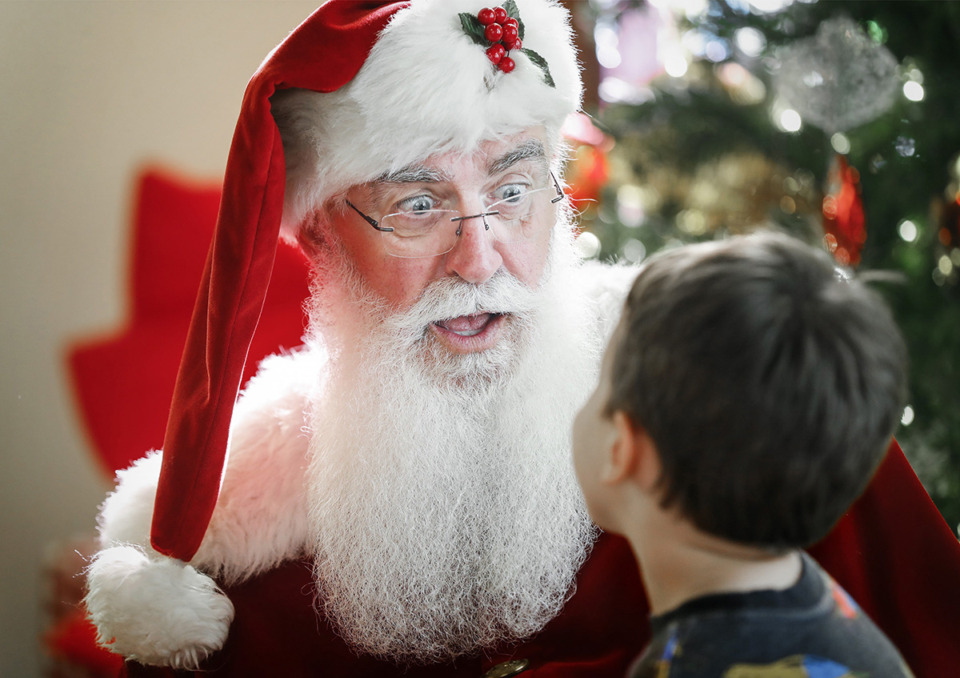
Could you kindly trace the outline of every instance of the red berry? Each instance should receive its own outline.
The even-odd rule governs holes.
[[[503,30],[500,24],[496,23],[492,23],[486,27],[484,35],[487,40],[491,42],[498,42],[501,38],[503,34]]]
[[[505,73],[510,73],[515,67],[515,63],[513,59],[505,56],[500,61],[498,64],[499,69]]]
[[[518,38],[511,42],[508,42],[505,37],[502,43],[509,52],[509,50],[520,49],[522,46],[522,41]]]
[[[495,21],[495,13],[493,9],[487,8],[482,8],[478,13],[477,17],[480,23],[485,26],[489,25]]]
[[[502,26],[503,34],[502,38],[505,43],[510,43],[514,42],[518,37],[518,32],[517,27],[510,24],[506,24]]]
[[[512,17],[508,17],[504,22],[501,22],[503,26],[509,25],[507,24],[512,25],[518,28],[519,30],[519,25],[518,20]]]
[[[494,11],[495,21],[500,24],[504,23],[508,17],[506,11],[501,7],[497,7],[492,11]]]
[[[505,47],[501,43],[497,43],[490,46],[486,51],[487,58],[494,64],[498,64],[504,57],[506,53]]]

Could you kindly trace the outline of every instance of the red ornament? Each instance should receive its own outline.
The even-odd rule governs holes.
[[[486,27],[484,35],[487,40],[491,42],[498,42],[503,35],[503,29],[499,23],[492,23]]]
[[[493,9],[489,8],[483,8],[478,12],[477,17],[480,23],[485,26],[489,25],[495,21],[495,14]]]
[[[860,193],[860,179],[858,171],[847,163],[845,157],[837,155],[829,174],[829,194],[823,199],[822,208],[825,243],[840,265],[855,267],[859,262],[862,249],[866,241],[867,235],[864,210]]]
[[[502,39],[505,44],[513,44],[518,38],[518,31],[517,27],[508,23],[502,26]]]
[[[506,54],[506,49],[501,43],[497,43],[490,46],[486,51],[489,60],[494,64],[499,64]]]
[[[503,24],[507,20],[508,16],[506,11],[501,7],[497,7],[493,9],[494,13],[495,21],[499,24]]]
[[[513,59],[505,56],[499,61],[498,66],[501,71],[505,73],[509,73],[515,69],[515,63]]]
[[[598,129],[587,115],[581,113],[568,117],[561,129],[564,138],[573,147],[573,153],[566,168],[565,177],[568,187],[566,191],[575,207],[582,210],[595,209],[601,198],[604,187],[608,185],[609,173],[608,156],[614,145],[614,140]]]

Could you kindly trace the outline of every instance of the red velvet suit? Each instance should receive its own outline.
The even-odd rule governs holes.
[[[268,573],[226,590],[237,610],[225,648],[207,661],[200,676],[335,676],[339,678],[383,678],[408,675],[420,678],[479,677],[496,664],[515,658],[529,659],[529,668],[521,674],[525,678],[620,678],[648,640],[647,604],[630,548],[617,537],[602,534],[578,577],[576,591],[561,614],[532,639],[454,663],[408,668],[354,654],[315,611],[310,562],[289,562]],[[918,678],[943,678],[956,675],[960,664],[960,546],[934,507],[895,444],[870,487],[828,537],[809,551],[856,599],[898,647]],[[189,675],[164,669],[149,669],[129,662],[129,676]]]

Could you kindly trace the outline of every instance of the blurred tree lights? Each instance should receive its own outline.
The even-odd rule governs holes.
[[[600,240],[600,256],[639,260],[660,248],[747,231],[772,223],[831,250],[841,265],[900,272],[902,282],[881,285],[905,332],[911,351],[911,396],[897,436],[929,492],[951,525],[960,524],[960,124],[960,3],[780,0],[593,0],[573,5],[582,24],[592,26],[600,72],[598,124],[608,137],[576,155],[574,169],[586,157],[594,170],[601,164],[609,180],[594,202],[581,200],[583,226]]]

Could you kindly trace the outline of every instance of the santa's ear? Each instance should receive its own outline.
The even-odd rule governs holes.
[[[612,418],[616,433],[616,437],[608,452],[601,476],[602,481],[612,485],[627,481],[635,483],[645,491],[649,491],[656,485],[660,472],[660,461],[656,447],[646,430],[634,422],[624,411],[618,410],[613,413]]]

